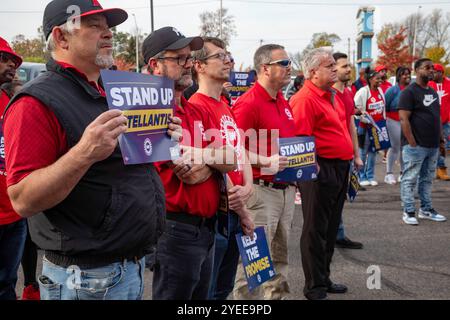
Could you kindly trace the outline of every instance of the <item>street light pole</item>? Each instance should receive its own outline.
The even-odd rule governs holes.
[[[414,37],[413,44],[413,57],[415,60],[416,54],[416,49],[417,31],[419,17],[420,11],[420,9],[423,7],[421,6],[418,7],[417,15],[415,21]],[[414,61],[412,63],[412,70],[414,70]]]
[[[139,73],[139,32],[136,17],[134,13],[133,15],[135,23],[136,31],[136,72]]]
[[[154,15],[153,4],[153,0],[150,0],[150,11],[151,27],[151,32],[155,31],[154,30]]]

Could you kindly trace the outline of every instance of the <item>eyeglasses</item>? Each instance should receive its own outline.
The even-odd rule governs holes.
[[[160,57],[157,59],[162,60],[168,59],[169,60],[176,60],[178,65],[185,67],[188,63],[193,62],[193,57],[189,55],[189,56],[168,57]]]
[[[19,59],[12,55],[5,52],[0,52],[0,62],[5,64],[11,61],[15,64],[15,68],[17,69],[19,67],[20,63]]]
[[[218,59],[223,61],[224,63],[228,57],[229,62],[233,62],[234,61],[232,57],[229,54],[220,52],[220,53],[213,54],[198,60],[205,61],[209,59]]]
[[[280,60],[272,61],[266,64],[269,65],[278,65],[283,67],[286,68],[290,67],[292,63],[292,61],[288,59],[284,59]]]

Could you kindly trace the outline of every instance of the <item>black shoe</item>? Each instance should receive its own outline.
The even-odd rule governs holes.
[[[363,244],[359,242],[355,242],[346,237],[344,239],[340,240],[336,240],[336,242],[335,247],[339,248],[352,249],[361,249],[363,248]]]
[[[345,285],[339,284],[334,284],[334,283],[330,285],[327,290],[328,293],[337,294],[342,294],[347,292],[348,290],[348,289]]]
[[[319,293],[309,293],[305,294],[305,297],[309,300],[329,300],[326,292],[321,292]]]

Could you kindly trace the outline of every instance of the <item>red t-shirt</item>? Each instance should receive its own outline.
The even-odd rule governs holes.
[[[366,106],[366,111],[373,119],[376,122],[386,119],[384,118],[385,102],[382,96],[378,90],[373,91],[372,89],[370,92],[370,96],[367,101]],[[360,126],[365,128],[366,127],[367,127],[364,123],[360,122]]]
[[[30,96],[25,96],[16,101],[7,112],[5,119],[4,132],[7,142],[5,146],[7,158],[6,170],[8,171],[7,182],[7,187],[17,184],[34,171],[49,166],[55,162],[68,151],[68,145],[66,137],[66,133],[53,112],[39,100]],[[75,72],[103,95],[105,94],[104,90],[95,82],[89,81],[86,75],[71,65],[63,62],[56,62],[63,67]]]
[[[390,87],[392,87],[392,84],[388,81],[384,81],[384,82],[380,84],[380,88],[381,88],[384,94],[385,94]]]
[[[21,218],[14,210],[8,196],[7,191],[7,186],[6,181],[7,177],[5,165],[5,140],[3,134],[3,114],[6,107],[10,100],[6,93],[2,90],[0,90],[0,225],[5,225],[13,223],[20,220]]]
[[[336,89],[336,96],[340,98],[344,105],[346,113],[347,127],[350,128],[350,124],[351,118],[355,113],[355,109],[354,96],[350,88],[344,88],[344,89],[343,93]]]
[[[212,175],[208,180],[200,184],[190,185],[183,183],[176,175],[170,167],[171,162],[161,162],[155,164],[163,184],[165,190],[166,200],[166,211],[173,212],[188,213],[194,215],[209,218],[215,215],[219,207],[220,192],[219,183],[216,176]],[[175,116],[179,117],[182,121],[182,125],[185,134],[183,135],[182,145],[193,146],[194,134],[194,121],[201,121],[199,114],[195,109],[183,96],[181,101],[182,109],[178,106],[175,111]]]
[[[432,81],[429,84],[438,94],[440,98],[441,106],[441,118],[442,124],[447,124],[450,120],[450,81],[448,78],[444,77],[443,83],[439,84]]]
[[[234,115],[228,105],[222,101],[218,101],[213,98],[197,92],[189,100],[189,102],[195,105],[200,112],[203,129],[205,132],[204,148],[209,144],[208,142],[212,140],[212,147],[220,147],[225,145],[233,148],[237,156],[238,163],[238,167],[235,171],[227,173],[234,185],[238,185],[242,186],[244,184],[243,177],[243,166],[244,162],[243,143],[239,129],[236,123]],[[210,139],[208,130],[215,129],[214,139]]]
[[[266,90],[257,81],[254,86],[241,96],[233,107],[233,111],[239,128],[246,133],[245,145],[247,150],[265,156],[272,156],[278,153],[278,138],[286,138],[295,137],[295,130],[294,119],[292,115],[292,110],[288,103],[284,98],[281,92],[278,92],[276,99],[272,98]],[[254,179],[262,179],[273,183],[274,175],[261,175],[261,168],[252,167]]]
[[[349,160],[353,159],[353,146],[349,131],[347,124],[347,114],[343,103],[339,97],[334,96],[334,90],[329,91],[325,91],[317,87],[308,79],[303,88],[292,97],[290,101],[294,115],[296,127],[296,134],[299,136],[314,136],[316,140],[316,150],[319,157],[330,159],[334,159]]]

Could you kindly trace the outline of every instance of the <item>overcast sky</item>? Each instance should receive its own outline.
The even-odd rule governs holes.
[[[356,14],[360,6],[369,4],[375,7],[375,30],[379,31],[383,23],[399,21],[408,15],[417,12],[418,6],[422,6],[421,12],[425,14],[430,13],[435,7],[450,13],[450,1],[440,0],[380,0],[364,1],[342,0],[223,0],[223,6],[229,9],[229,13],[234,16],[238,35],[231,42],[230,50],[233,54],[237,63],[237,69],[242,64],[246,67],[252,65],[252,58],[262,39],[264,43],[276,43],[284,45],[289,52],[301,51],[309,42],[313,33],[320,32],[337,33],[343,40],[335,46],[336,50],[348,51],[348,38],[351,38],[351,50],[355,50],[356,26]],[[154,0],[155,28],[167,26],[174,26],[187,36],[199,34],[200,19],[199,14],[206,10],[217,10],[220,6],[220,0]],[[0,0],[0,35],[9,41],[17,34],[23,34],[30,37],[37,36],[37,29],[42,23],[42,13],[49,0]],[[150,33],[150,0],[99,0],[104,8],[119,7],[127,10],[130,15],[129,19],[119,27],[121,31],[134,32],[135,26],[134,18],[131,14],[135,13],[138,26],[143,32]]]

